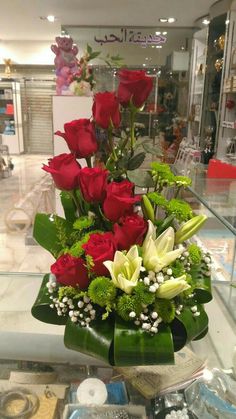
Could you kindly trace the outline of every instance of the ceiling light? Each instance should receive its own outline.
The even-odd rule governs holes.
[[[167,18],[159,18],[159,20],[161,23],[165,23],[169,21],[168,20]]]
[[[143,64],[144,68],[146,65],[144,62]]]
[[[171,18],[168,18],[168,23],[174,23],[176,20],[177,19],[173,17],[169,17]]]
[[[226,25],[228,25],[230,21],[228,18],[225,22]]]
[[[161,49],[163,47],[161,45],[157,45],[156,48]]]
[[[155,46],[153,45],[150,47],[155,48]]]
[[[183,46],[181,46],[181,50],[184,51],[185,49],[185,47]]]
[[[161,33],[163,34],[161,35],[167,35],[167,31],[165,31]]]
[[[161,33],[162,32],[158,31],[154,33],[157,35],[160,35]]]
[[[202,21],[203,24],[205,25],[209,25],[210,21],[208,18],[204,18]]]
[[[55,17],[54,15],[49,15],[48,14],[47,19],[50,23],[54,23],[56,18]]]

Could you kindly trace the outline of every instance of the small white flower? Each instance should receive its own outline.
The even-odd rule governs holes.
[[[150,279],[147,277],[145,277],[143,282],[144,282],[145,285],[149,286],[150,284]]]
[[[83,299],[85,303],[89,303],[90,302],[90,298],[88,296],[84,296]]]
[[[153,320],[154,318],[154,320],[157,319],[158,315],[158,313],[156,312],[152,312],[151,316]]]
[[[140,269],[141,272],[145,272],[146,271],[145,267],[141,266]]]
[[[83,301],[79,301],[78,304],[77,304],[79,308],[83,308],[84,304],[84,302]]]
[[[132,310],[129,314],[130,319],[131,318],[135,318],[136,317],[136,313],[133,311]]]
[[[50,304],[50,308],[54,308],[54,304]]]
[[[196,305],[191,307],[191,311],[194,313],[197,312],[197,306]]]
[[[151,328],[151,324],[149,323],[144,323],[143,322],[142,327],[144,330],[149,330]]]
[[[67,296],[66,298],[65,296],[62,300],[63,303],[66,303],[68,300]]]
[[[204,259],[205,263],[209,264],[211,261],[212,260],[208,257],[205,257]]]
[[[72,310],[70,312],[69,310],[69,315],[71,318],[74,314],[74,311]]]
[[[71,321],[75,323],[76,321],[77,323],[77,317],[76,316],[72,316],[71,319]]]
[[[193,313],[193,316],[196,317],[200,316],[200,312],[196,311],[198,312]]]
[[[158,331],[157,327],[153,326],[152,326],[150,330],[150,332],[155,333],[159,332]]]
[[[137,320],[133,323],[138,326],[139,324],[140,326],[140,322],[141,321]]]
[[[156,288],[155,285],[151,285],[149,288],[149,290],[151,293],[155,293],[156,292]]]
[[[172,275],[172,269],[170,268],[168,268],[166,273],[168,274],[166,275],[170,275],[168,276]]]
[[[64,308],[65,304],[62,302],[60,302],[59,305],[61,308]]]

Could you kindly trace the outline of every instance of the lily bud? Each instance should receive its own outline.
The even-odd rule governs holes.
[[[190,286],[186,281],[186,275],[182,275],[181,277],[168,280],[166,280],[163,284],[162,283],[158,289],[156,294],[158,298],[167,299],[171,299],[173,298],[182,292],[190,288]]]
[[[175,244],[179,244],[191,238],[202,226],[205,222],[208,216],[204,215],[197,215],[185,223],[179,228],[175,234]]]
[[[152,220],[150,221],[154,222],[155,218],[154,210],[152,205],[149,199],[146,195],[143,195],[142,198],[142,202],[141,204],[144,217],[145,218],[148,220]]]

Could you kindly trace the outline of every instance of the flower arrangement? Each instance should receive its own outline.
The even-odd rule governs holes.
[[[33,316],[41,321],[65,326],[64,342],[67,347],[101,359],[112,365],[138,365],[169,364],[174,362],[174,352],[180,350],[189,340],[202,338],[207,331],[208,319],[203,304],[211,300],[210,256],[190,240],[206,220],[205,215],[195,215],[187,203],[178,198],[180,190],[192,183],[188,177],[174,175],[167,164],[153,161],[149,170],[139,171],[147,152],[158,153],[147,144],[135,138],[134,131],[135,115],[144,104],[152,88],[152,79],[143,71],[132,71],[125,69],[119,71],[120,82],[117,92],[96,93],[94,99],[92,120],[81,119],[65,124],[64,133],[56,132],[66,141],[71,153],[53,157],[43,169],[51,174],[57,188],[61,190],[61,199],[66,218],[51,214],[37,214],[34,226],[34,236],[40,245],[52,253],[56,260],[50,269],[51,273],[44,276],[40,291],[32,310]],[[99,148],[95,133],[95,125],[107,131],[106,153],[101,167],[92,167],[92,158]],[[121,105],[130,112],[130,129],[127,136],[114,139],[114,134],[121,121]],[[146,193],[141,195],[135,193],[135,185],[146,189]],[[86,158],[87,167],[81,168],[79,158]],[[169,199],[167,193],[171,188],[173,198]]]

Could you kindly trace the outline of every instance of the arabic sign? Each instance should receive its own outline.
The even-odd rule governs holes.
[[[136,31],[129,29],[125,28],[121,28],[120,30],[120,34],[119,35],[113,34],[115,33],[105,34],[102,38],[98,39],[96,35],[94,37],[94,41],[100,44],[101,45],[109,43],[128,43],[141,45],[142,47],[146,47],[149,45],[158,45],[163,44],[166,42],[166,38],[162,35],[156,35],[151,34],[145,35],[140,31]]]

